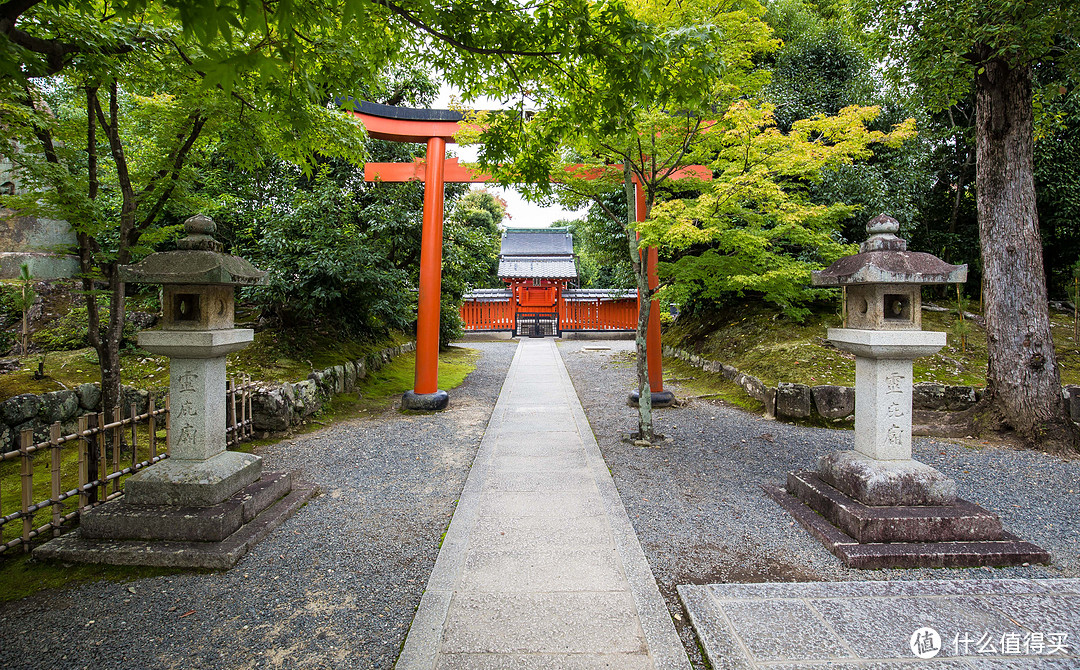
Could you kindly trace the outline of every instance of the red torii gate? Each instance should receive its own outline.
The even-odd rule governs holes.
[[[366,163],[365,181],[403,182],[423,180],[425,185],[422,229],[414,388],[403,395],[403,407],[410,409],[439,410],[447,406],[449,397],[446,391],[438,389],[437,377],[440,310],[442,236],[445,183],[470,183],[487,182],[492,177],[462,166],[456,158],[445,158],[446,144],[453,143],[464,115],[455,111],[406,108],[356,101],[351,113],[363,121],[369,136],[386,141],[427,143],[427,159],[406,163]],[[674,402],[673,393],[663,390],[663,380],[659,304],[653,299],[647,333],[647,366],[653,406],[667,406]],[[657,249],[651,246],[646,254],[650,289],[658,288]],[[642,222],[645,217],[645,195],[641,187],[636,187],[636,219]],[[638,395],[636,389],[631,395],[631,401],[637,403]],[[442,160],[430,160],[439,155]]]

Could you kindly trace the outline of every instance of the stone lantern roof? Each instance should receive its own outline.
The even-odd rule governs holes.
[[[823,271],[812,271],[812,284],[816,286],[838,286],[858,284],[928,284],[961,283],[967,279],[967,265],[952,265],[931,254],[908,251],[906,241],[896,236],[900,224],[892,217],[882,214],[870,220],[866,227],[870,237],[860,245],[860,253],[839,259]]]
[[[184,226],[188,235],[177,242],[178,250],[151,254],[137,264],[120,267],[122,281],[152,284],[190,285],[237,285],[246,286],[264,284],[266,271],[259,270],[243,258],[222,253],[222,245],[212,237],[216,230],[216,225],[211,218],[203,215],[195,215],[186,220]]]

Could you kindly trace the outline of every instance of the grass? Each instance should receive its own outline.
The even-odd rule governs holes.
[[[665,342],[694,352],[706,358],[727,363],[771,386],[781,382],[854,386],[854,358],[826,344],[826,330],[841,323],[836,313],[815,313],[802,322],[793,321],[760,304],[746,303],[707,322],[683,321],[672,326],[665,332]],[[964,348],[952,331],[958,318],[954,313],[923,311],[923,330],[943,331],[949,333],[947,345],[937,354],[914,361],[914,382],[930,381],[950,385],[984,386],[987,361],[986,332],[969,319],[970,331]],[[1063,384],[1080,383],[1080,345],[1073,340],[1072,315],[1051,313],[1053,335]]]
[[[98,565],[90,564],[59,564],[38,562],[31,559],[29,554],[18,553],[10,557],[5,554],[0,561],[0,602],[17,600],[46,589],[69,587],[88,582],[104,580],[119,582],[125,582],[165,575],[176,574],[184,571],[172,568]]]

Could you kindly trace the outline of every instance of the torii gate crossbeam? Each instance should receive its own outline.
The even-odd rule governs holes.
[[[423,180],[425,185],[422,230],[414,388],[403,395],[402,406],[407,409],[440,410],[448,406],[449,396],[446,391],[438,389],[438,357],[440,310],[443,212],[445,183],[473,183],[490,181],[490,175],[481,174],[460,164],[457,159],[445,157],[446,143],[453,143],[464,116],[456,111],[404,108],[357,101],[351,113],[363,121],[369,136],[386,141],[427,143],[427,159],[411,163],[366,163],[365,181],[403,182]],[[659,304],[652,300],[647,341],[647,365],[652,399],[655,406],[671,405],[674,395],[663,389]],[[658,286],[656,248],[650,248],[646,254],[650,288]],[[636,219],[642,221],[645,215],[644,193],[638,186],[636,196]],[[631,396],[632,403],[637,401],[636,390]]]

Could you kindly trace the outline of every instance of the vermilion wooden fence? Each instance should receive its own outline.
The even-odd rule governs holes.
[[[560,298],[558,303],[559,331],[584,331],[635,330],[637,318],[637,304],[635,299],[609,300],[567,300]],[[467,331],[514,331],[517,312],[516,305],[510,300],[497,302],[468,301],[462,304],[461,315]]]
[[[637,314],[637,304],[635,299],[611,300],[580,300],[568,301],[560,299],[559,304],[560,330],[567,331],[585,330],[590,331],[623,330],[632,330],[636,328]]]
[[[462,304],[461,315],[467,331],[511,331],[515,330],[516,306],[511,300],[498,302],[476,302],[468,301]]]

